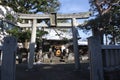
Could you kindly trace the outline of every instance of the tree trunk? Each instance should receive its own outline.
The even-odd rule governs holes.
[[[28,49],[29,45],[28,46],[28,41],[27,38],[23,44],[23,48]]]
[[[100,31],[100,29],[96,27],[92,29],[93,36],[99,36],[101,40],[101,44],[103,44],[103,33],[104,32]]]

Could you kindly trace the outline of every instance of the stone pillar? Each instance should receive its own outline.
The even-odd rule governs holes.
[[[77,23],[75,18],[73,18],[72,21],[72,26],[74,27],[72,27],[73,41],[74,54],[75,64],[75,68],[76,70],[80,68],[80,59],[79,58],[80,56],[78,48],[78,43],[77,32],[78,34],[77,29]]]
[[[33,23],[31,24],[33,24],[32,28],[31,39],[29,47],[30,51],[28,55],[28,69],[32,69],[33,68],[34,58],[35,45],[36,39],[36,26],[37,20],[35,19],[33,19]]]
[[[4,38],[3,49],[2,47],[3,53],[2,63],[1,70],[1,80],[15,80],[15,75],[16,65],[15,67],[16,55],[15,54],[17,50],[17,42],[16,38],[12,37],[6,37]]]

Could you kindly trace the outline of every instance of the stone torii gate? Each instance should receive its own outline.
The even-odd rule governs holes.
[[[70,27],[72,28],[73,38],[73,43],[74,51],[75,57],[74,55],[75,59],[75,69],[79,69],[80,65],[79,58],[78,46],[77,35],[77,30],[76,28],[78,25],[76,21],[76,19],[82,19],[89,18],[89,17],[91,13],[89,12],[83,12],[76,14],[77,13],[71,14],[58,14],[54,13],[48,14],[18,14],[18,17],[22,19],[23,19],[23,23],[19,23],[18,26],[23,27],[31,27],[32,29],[31,39],[29,47],[30,49],[30,53],[28,55],[28,69],[32,69],[33,68],[34,56],[35,45],[36,39],[36,28],[39,27],[48,27],[52,28],[51,27],[55,28],[56,27],[60,27],[64,28],[66,27]],[[57,19],[68,19],[72,20],[71,23],[57,23]],[[50,20],[50,26],[44,23],[38,23],[37,20]],[[27,20],[26,24],[25,21],[25,20]]]

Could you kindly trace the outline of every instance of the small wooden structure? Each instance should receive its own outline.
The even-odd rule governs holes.
[[[120,46],[114,45],[101,45],[100,42],[99,37],[90,37],[88,40],[88,44],[90,45],[88,45],[90,56],[90,80],[120,80],[120,76],[119,78],[120,74]]]

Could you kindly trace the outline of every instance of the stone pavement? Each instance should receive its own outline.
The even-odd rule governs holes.
[[[63,63],[49,64],[37,64],[33,66],[35,67],[31,70],[27,70],[27,64],[17,64],[16,67],[16,80],[90,80],[88,66],[89,66],[88,63],[81,63],[81,69],[76,71],[74,67],[75,65],[72,63],[67,64],[69,63],[65,63],[61,62]]]

